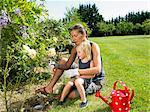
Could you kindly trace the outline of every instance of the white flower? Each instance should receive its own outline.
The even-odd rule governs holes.
[[[56,53],[55,48],[50,48],[47,52],[48,57],[52,57],[56,55]]]
[[[30,47],[26,45],[23,45],[23,49],[27,51],[28,53],[30,51]]]
[[[44,68],[40,67],[35,67],[34,70],[35,73],[43,73],[45,71]]]
[[[23,45],[23,49],[27,52],[31,59],[34,59],[35,58],[37,53],[34,49],[30,49],[30,47],[26,45]]]
[[[30,49],[29,53],[28,51],[28,54],[32,60],[33,59],[35,58],[37,53],[36,52],[34,49]]]
[[[22,37],[26,38],[29,37],[29,36],[26,32],[22,34]]]

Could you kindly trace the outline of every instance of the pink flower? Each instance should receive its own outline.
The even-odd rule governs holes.
[[[19,8],[15,9],[15,14],[21,16],[21,12]]]
[[[3,15],[1,16],[0,17],[0,27],[4,28],[6,25],[7,27],[7,25],[9,21],[7,14],[5,12],[1,14]]]

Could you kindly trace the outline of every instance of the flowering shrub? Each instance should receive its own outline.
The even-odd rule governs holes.
[[[7,71],[6,78],[7,82],[11,83],[10,85],[20,82],[25,82],[29,81],[33,79],[34,80],[45,79],[49,77],[50,75],[48,68],[48,64],[50,60],[56,61],[58,58],[57,52],[54,51],[62,51],[69,41],[68,32],[66,32],[66,30],[63,26],[61,22],[53,20],[48,20],[48,13],[43,4],[37,5],[34,0],[34,2],[19,0],[16,4],[15,0],[3,0],[3,1],[0,5],[0,9],[2,9],[0,13],[0,29],[1,39],[0,44],[2,49],[0,49],[0,53],[1,57],[0,62],[2,66],[1,65],[0,72],[0,80],[2,80],[2,84],[4,82],[3,78],[4,74],[4,70],[7,69],[8,73]],[[7,67],[6,65],[9,59],[9,62]],[[6,85],[9,86],[9,84]]]
[[[68,44],[69,40],[68,33],[61,22],[53,20],[49,20],[47,15],[48,15],[47,9],[43,5],[45,4],[36,4],[35,0],[34,1],[18,0],[16,3],[16,0],[3,0],[0,4],[0,60],[0,90],[3,90],[2,98],[4,99],[4,103],[6,111],[9,111],[11,100],[11,95],[8,97],[8,90],[11,90],[11,94],[15,89],[24,85],[22,84],[29,84],[29,85],[33,83],[33,81],[37,82],[41,80],[46,79],[50,77],[50,66],[49,62],[56,61],[59,57],[58,52],[64,50],[65,46]]]

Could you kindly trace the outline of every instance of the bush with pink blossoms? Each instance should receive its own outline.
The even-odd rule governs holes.
[[[50,74],[47,69],[46,72],[45,71],[41,77],[37,72],[34,72],[34,68],[38,67],[47,68],[48,68],[48,64],[50,60],[56,61],[58,58],[57,52],[55,56],[50,56],[49,57],[50,53],[49,49],[54,48],[56,51],[62,51],[69,42],[69,37],[68,33],[61,22],[54,20],[49,20],[48,18],[48,14],[47,9],[43,6],[45,5],[38,5],[35,1],[33,2],[28,1],[20,0],[16,4],[15,0],[3,0],[3,1],[0,5],[0,9],[2,9],[0,13],[0,29],[1,41],[0,45],[1,47],[0,52],[1,58],[0,62],[2,66],[0,68],[0,79],[4,84],[4,70],[8,68],[8,72],[5,78],[7,82],[11,83],[9,84],[5,84],[9,87],[19,82],[23,82],[26,83],[34,79],[35,80],[46,79],[50,77]],[[25,51],[25,46],[29,48],[29,49]],[[8,61],[9,60],[8,66],[6,66]],[[8,59],[6,58],[9,57]]]

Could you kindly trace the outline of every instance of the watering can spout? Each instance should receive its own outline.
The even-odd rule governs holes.
[[[107,98],[102,97],[100,93],[100,91],[97,91],[95,95],[97,97],[101,98],[106,104],[110,105]]]

